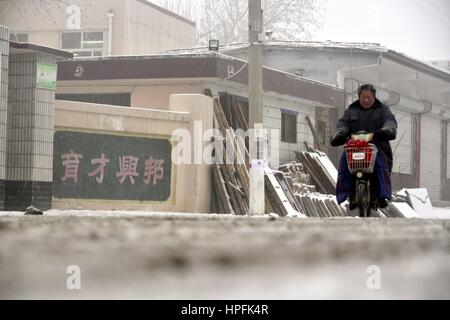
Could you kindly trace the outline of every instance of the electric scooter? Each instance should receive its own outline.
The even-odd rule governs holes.
[[[352,181],[356,181],[351,196],[355,201],[359,210],[359,216],[363,218],[370,217],[372,210],[376,211],[378,209],[376,198],[374,195],[374,186],[370,185],[373,180],[375,162],[378,151],[377,147],[373,144],[369,143],[372,141],[374,134],[361,131],[351,136],[351,140],[348,141],[344,147],[348,165],[348,168],[352,177]]]

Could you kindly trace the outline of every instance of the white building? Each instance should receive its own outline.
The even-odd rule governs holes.
[[[76,57],[118,55],[153,54],[172,49],[195,45],[196,23],[145,0],[74,0],[69,3],[65,1],[22,1],[14,3],[10,1],[0,1],[0,25],[6,25],[10,30],[10,40],[18,42],[29,42],[73,52]]]

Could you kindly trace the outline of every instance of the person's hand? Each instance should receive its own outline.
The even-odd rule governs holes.
[[[387,127],[383,127],[383,128],[376,132],[375,135],[376,136],[379,138],[389,140],[394,140],[396,137],[396,130],[393,128]]]
[[[342,145],[346,142],[346,139],[347,135],[345,131],[338,131],[331,137],[330,142],[330,144],[335,147]]]

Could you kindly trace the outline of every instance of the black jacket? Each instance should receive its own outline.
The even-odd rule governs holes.
[[[357,100],[346,109],[343,117],[338,121],[336,133],[330,141],[332,146],[339,146],[345,144],[347,140],[351,135],[360,131],[364,131],[375,134],[373,142],[386,156],[389,164],[389,170],[392,170],[393,160],[393,156],[391,146],[389,140],[396,140],[397,126],[397,122],[393,113],[391,112],[389,107],[383,104],[377,99],[376,100],[374,106],[369,109],[364,109]]]

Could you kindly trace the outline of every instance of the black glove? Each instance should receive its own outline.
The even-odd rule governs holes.
[[[342,145],[346,142],[347,138],[347,133],[344,131],[337,131],[334,135],[330,140],[330,144],[334,147],[337,147]]]
[[[380,131],[375,132],[375,136],[378,138],[386,140],[394,140],[396,139],[396,135],[397,133],[395,128],[385,127],[379,130]]]

